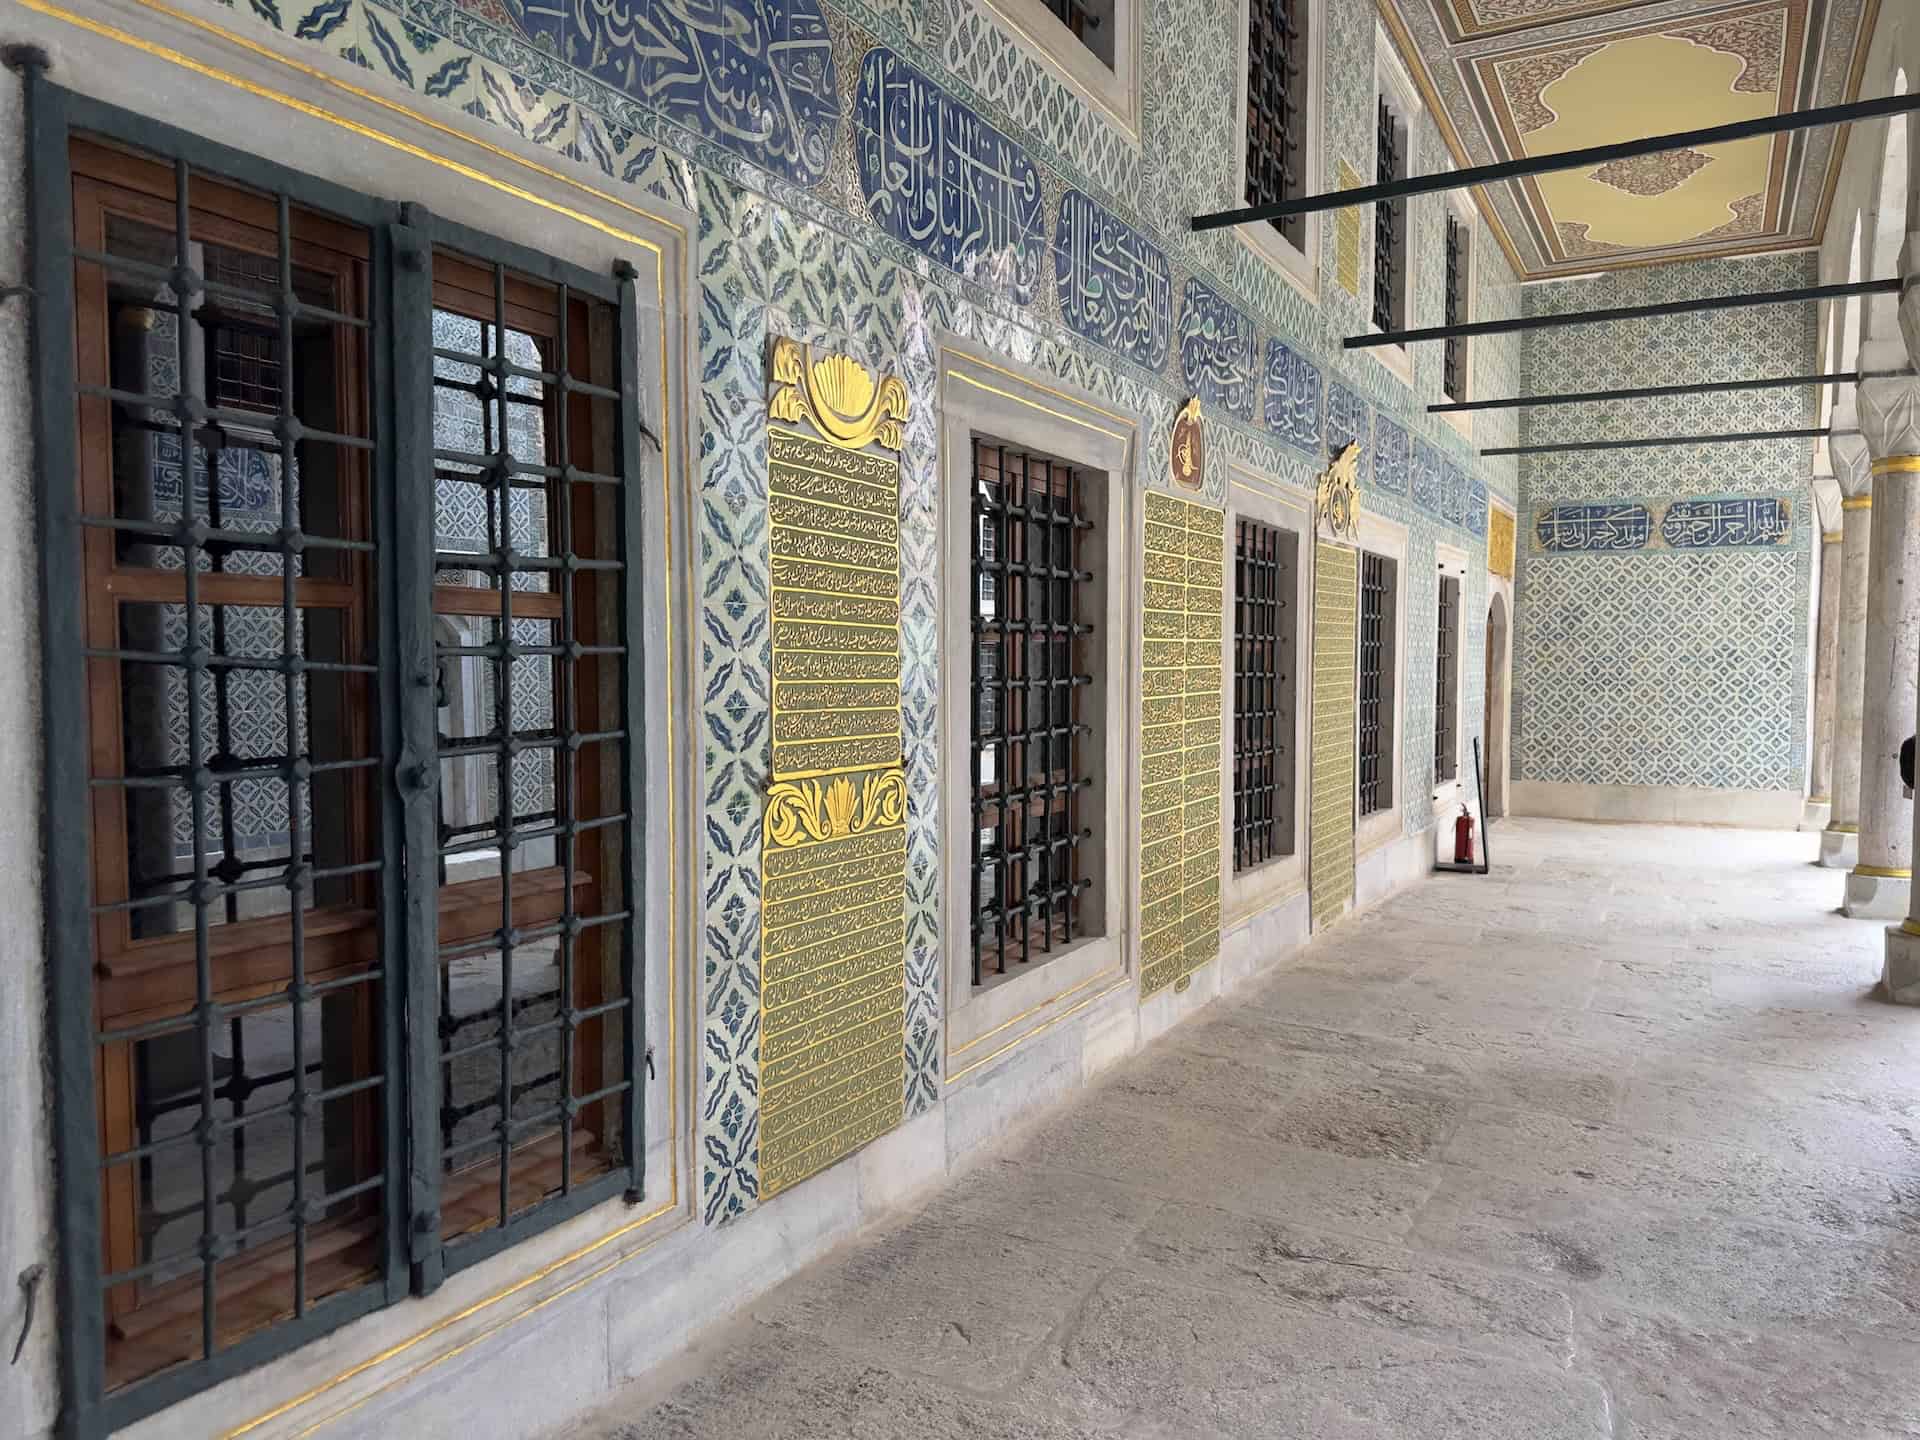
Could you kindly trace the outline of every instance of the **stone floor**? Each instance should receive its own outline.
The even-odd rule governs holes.
[[[626,1394],[583,1433],[638,1437],[1168,1437],[1456,1440],[1790,1440],[1920,1436],[1920,1013],[1873,1000],[1883,929],[1835,916],[1842,875],[1813,867],[1814,837],[1510,820],[1496,828],[1493,876],[1437,878],[1340,929],[1129,1063],[923,1208],[794,1278],[664,1377]]]

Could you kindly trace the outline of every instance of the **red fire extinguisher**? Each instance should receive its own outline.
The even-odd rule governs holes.
[[[1454,824],[1454,860],[1456,864],[1469,865],[1474,864],[1474,826],[1472,817],[1467,807],[1463,803],[1461,811]]]

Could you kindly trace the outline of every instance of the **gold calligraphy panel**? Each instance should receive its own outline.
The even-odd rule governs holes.
[[[1358,577],[1358,552],[1350,547],[1318,543],[1315,550],[1311,732],[1312,736],[1312,785],[1309,854],[1309,882],[1313,922],[1316,929],[1337,919],[1354,893],[1354,854]]]
[[[1362,208],[1349,206],[1335,213],[1335,270],[1338,283],[1354,297],[1359,297],[1361,281]],[[1352,189],[1361,186],[1361,176],[1343,158],[1338,165],[1339,189]]]
[[[904,1016],[906,788],[901,762],[898,460],[775,426],[769,432],[773,766],[763,840],[759,1162],[762,1198],[799,1183],[900,1124],[904,1110]],[[839,397],[860,390],[842,375],[837,361],[820,372],[839,377]],[[805,404],[793,418],[815,418]]]
[[[1141,991],[1143,999],[1183,979],[1218,955],[1221,911],[1221,744],[1224,511],[1150,491],[1145,498],[1145,593],[1142,614],[1143,644],[1141,884]]]
[[[1488,569],[1491,574],[1511,580],[1515,575],[1516,552],[1516,521],[1512,514],[1497,507],[1490,507],[1488,518]]]

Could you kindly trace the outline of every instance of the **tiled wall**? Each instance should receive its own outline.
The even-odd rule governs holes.
[[[1815,526],[1807,493],[1812,441],[1779,441],[1523,456],[1513,704],[1513,776],[1518,781],[1790,791],[1802,786],[1805,753],[1807,612]],[[1528,332],[1523,369],[1540,388],[1569,391],[1809,373],[1817,369],[1814,308],[1774,306]],[[1527,444],[1809,427],[1815,423],[1812,390],[1786,389],[1525,410],[1520,437]],[[1554,313],[1813,284],[1816,256],[1800,254],[1667,266],[1527,289],[1528,313]],[[1786,502],[1791,518],[1786,538],[1729,532],[1703,548],[1669,544],[1661,522],[1675,500],[1756,496]],[[1542,540],[1540,515],[1556,507],[1599,503],[1608,511],[1638,505],[1651,521],[1644,544],[1631,513],[1606,552],[1567,553]]]
[[[548,145],[615,189],[634,185],[697,211],[702,428],[697,548],[705,822],[700,1138],[703,1212],[717,1222],[757,1203],[762,785],[769,770],[765,355],[771,333],[842,349],[907,382],[911,404],[901,468],[902,698],[909,793],[905,1113],[919,1115],[937,1096],[941,1043],[935,730],[937,669],[934,564],[938,494],[935,382],[939,336],[951,331],[1145,418],[1137,487],[1160,486],[1175,409],[1188,394],[1204,399],[1211,457],[1206,502],[1222,505],[1231,462],[1307,487],[1330,437],[1361,438],[1386,464],[1362,464],[1362,503],[1410,528],[1404,794],[1430,788],[1435,539],[1484,554],[1485,493],[1516,494],[1510,463],[1477,464],[1466,437],[1423,411],[1440,390],[1440,347],[1417,347],[1410,386],[1374,360],[1341,351],[1339,337],[1363,327],[1364,305],[1333,281],[1334,216],[1323,217],[1318,307],[1232,232],[1191,233],[1188,217],[1241,200],[1233,162],[1240,107],[1241,0],[1143,0],[1140,133],[1130,136],[1026,53],[971,0],[744,0],[704,29],[664,0],[615,7],[523,5],[515,0],[244,0],[230,8],[365,67],[367,84],[410,91]],[[1374,10],[1369,0],[1327,0],[1323,172],[1372,172]],[[1413,201],[1414,324],[1441,321],[1442,198]],[[1480,315],[1516,314],[1520,296],[1485,225],[1475,226]],[[1472,361],[1481,393],[1508,392],[1518,379],[1518,346],[1483,340]],[[1472,571],[1465,654],[1481,654],[1486,599],[1483,570]],[[1418,120],[1412,170],[1438,169],[1445,153],[1431,119]],[[1479,732],[1481,667],[1466,665],[1468,736]],[[1510,442],[1512,419],[1480,416],[1474,444]],[[1424,804],[1406,807],[1410,833],[1432,824]],[[1097,295],[1088,278],[1096,247],[1105,283]]]

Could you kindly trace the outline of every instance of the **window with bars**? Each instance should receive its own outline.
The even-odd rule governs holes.
[[[1092,582],[1088,483],[1075,467],[982,439],[973,439],[972,543],[972,981],[977,986],[1045,959],[1086,934],[1082,900],[1091,886],[1093,830],[1082,813],[1091,790],[1089,694],[1094,678]]]
[[[1372,317],[1375,327],[1382,332],[1405,329],[1407,309],[1406,198],[1374,202],[1374,264]],[[1405,118],[1387,94],[1377,96],[1376,135],[1376,183],[1388,184],[1407,179],[1409,134]]]
[[[1040,0],[1045,9],[1069,29],[1072,35],[1108,67],[1114,64],[1116,9],[1115,0]]]
[[[111,1429],[640,1183],[637,856],[638,587],[628,561],[642,487],[637,404],[620,371],[636,348],[633,288],[183,136],[154,152],[154,126],[35,81],[36,187],[64,197],[72,223],[40,232],[40,405],[47,421],[46,483],[73,488],[43,519],[50,811],[90,822],[49,824],[50,900],[71,1408],[81,1435]]]
[[[1443,573],[1439,578],[1437,617],[1435,708],[1435,784],[1453,781],[1458,776],[1458,737],[1457,732],[1460,601],[1460,579]]]
[[[1249,0],[1246,163],[1246,196],[1249,204],[1260,205],[1301,198],[1308,192],[1306,134],[1309,88],[1310,0]],[[1272,222],[1273,228],[1296,250],[1306,250],[1307,217],[1296,215]]]
[[[1357,809],[1360,819],[1391,809],[1393,804],[1395,595],[1397,565],[1393,559],[1364,551],[1361,558],[1360,605],[1358,633]]]
[[[1296,589],[1297,537],[1290,531],[1241,517],[1236,526],[1235,555],[1233,741],[1233,862],[1236,873],[1294,852],[1295,712],[1296,680]]]
[[[1470,319],[1471,238],[1469,225],[1450,209],[1446,216],[1444,322],[1449,327],[1467,324]],[[1469,399],[1467,367],[1468,341],[1464,336],[1450,336],[1444,341],[1443,384],[1446,397],[1457,402]]]

